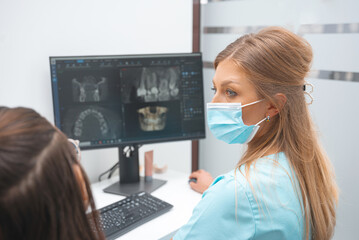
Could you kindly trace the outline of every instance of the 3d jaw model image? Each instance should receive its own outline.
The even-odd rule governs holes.
[[[166,101],[171,99],[177,97],[179,90],[177,84],[179,77],[178,73],[172,68],[144,68],[142,72],[141,77],[139,88],[137,90],[137,96],[144,98],[145,102],[158,101],[156,100],[162,101]]]
[[[164,129],[166,125],[167,113],[168,109],[167,107],[153,106],[149,106],[137,110],[137,111],[139,115],[139,119],[141,130],[149,132],[150,131],[160,131]]]
[[[74,100],[78,102],[99,102],[104,99],[104,98],[107,93],[107,80],[104,76],[97,80],[95,77],[90,75],[91,76],[84,76],[82,80],[83,81],[80,81],[75,78],[72,79],[72,84],[73,90]]]

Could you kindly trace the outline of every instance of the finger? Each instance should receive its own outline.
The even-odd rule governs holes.
[[[202,169],[200,169],[195,171],[194,171],[190,174],[199,174],[206,173],[206,171]]]
[[[194,171],[196,172],[192,172],[189,177],[190,178],[197,178],[199,176],[199,172],[198,171]]]

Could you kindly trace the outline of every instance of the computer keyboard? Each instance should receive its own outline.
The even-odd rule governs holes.
[[[112,240],[149,221],[165,213],[170,210],[174,206],[153,196],[145,192],[141,192],[130,196],[124,199],[99,209],[101,224],[106,237],[106,239]]]

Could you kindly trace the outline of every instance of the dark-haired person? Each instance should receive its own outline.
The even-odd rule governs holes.
[[[319,143],[310,115],[305,97],[305,78],[310,69],[312,58],[312,49],[308,42],[284,28],[268,27],[255,34],[248,34],[241,37],[225,48],[215,59],[214,66],[216,71],[213,80],[213,89],[215,93],[212,102],[207,105],[207,115],[209,128],[215,137],[229,144],[247,144],[247,149],[234,170],[213,180],[209,174],[202,170],[192,173],[190,178],[197,178],[197,182],[192,182],[190,187],[199,192],[204,192],[201,200],[194,210],[189,222],[178,231],[173,239],[217,240],[222,239],[280,240],[284,239],[299,240],[305,239],[326,240],[332,237],[336,221],[336,206],[338,198],[337,188],[331,163]]]
[[[22,240],[92,240],[105,239],[100,227],[98,214],[94,211],[95,207],[88,179],[86,175],[78,161],[74,145],[57,129],[44,118],[33,110],[25,108],[12,108],[0,107],[0,240]],[[86,211],[92,213],[86,215]]]

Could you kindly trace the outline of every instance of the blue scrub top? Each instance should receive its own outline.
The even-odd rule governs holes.
[[[258,159],[250,168],[249,172],[249,176],[250,183],[245,177],[245,171],[244,166],[228,173],[217,177],[208,189],[204,192],[201,200],[195,208],[192,216],[186,225],[179,229],[172,240],[190,239],[203,240],[239,239],[272,240],[290,239],[293,240],[301,240],[305,237],[304,224],[305,223],[301,206],[302,198],[295,173],[291,171],[288,161],[284,153],[278,153]],[[255,192],[252,192],[251,184]]]

